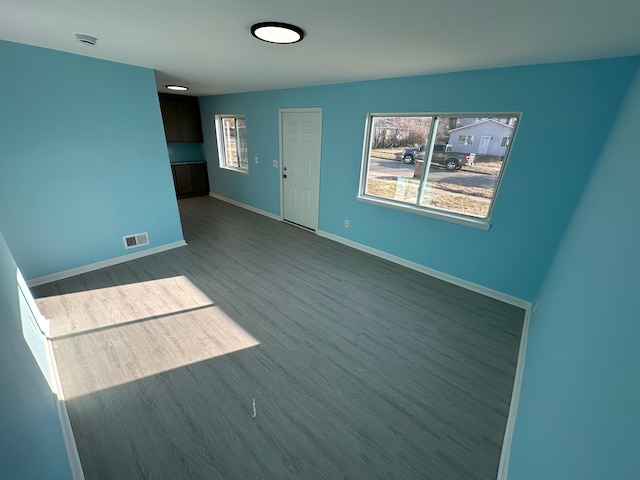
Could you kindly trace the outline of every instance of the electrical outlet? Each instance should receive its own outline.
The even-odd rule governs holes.
[[[272,163],[274,168],[278,168],[278,160],[273,160],[273,162]]]
[[[258,164],[259,163],[259,159],[258,156],[255,156],[254,159],[255,164]]]
[[[350,227],[350,223],[349,219],[345,219],[344,222],[344,226],[345,228],[349,228]]]

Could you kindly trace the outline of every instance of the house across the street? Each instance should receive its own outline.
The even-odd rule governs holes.
[[[455,152],[466,153],[474,153],[478,155],[487,155],[504,156],[510,143],[514,127],[506,123],[493,119],[486,119],[478,122],[450,130],[450,134],[449,143],[452,145]]]

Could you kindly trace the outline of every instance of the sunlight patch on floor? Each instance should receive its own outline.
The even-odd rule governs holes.
[[[258,341],[240,326],[183,275],[132,284],[98,289],[38,299],[37,303],[41,311],[50,321],[55,353],[66,399],[73,398],[258,345]]]

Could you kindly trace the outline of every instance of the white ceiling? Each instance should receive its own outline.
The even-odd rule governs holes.
[[[190,95],[222,94],[489,68],[495,67],[568,61],[640,54],[640,0],[612,0],[592,2],[573,0],[172,0],[0,0],[0,39],[33,45],[155,69],[159,91],[168,83],[188,84]],[[269,20],[293,23],[305,30],[307,35],[301,43],[281,46],[259,42],[249,32],[251,24]],[[76,42],[75,32],[98,37],[98,44],[93,48]]]

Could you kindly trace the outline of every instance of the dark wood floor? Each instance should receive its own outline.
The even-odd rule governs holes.
[[[188,246],[35,288],[34,292],[42,312],[51,319],[55,353],[86,479],[495,479],[512,388],[524,311],[335,243],[311,233],[205,196],[179,201]]]

